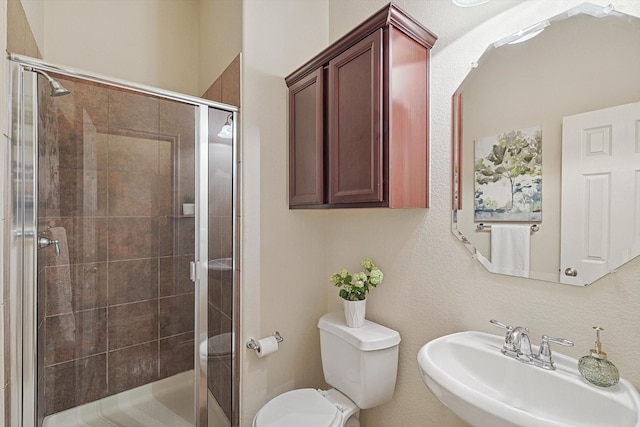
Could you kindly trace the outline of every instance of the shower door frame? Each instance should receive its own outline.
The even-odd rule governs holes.
[[[194,314],[194,411],[196,427],[208,427],[207,402],[208,398],[207,377],[207,358],[200,355],[199,346],[208,340],[208,234],[209,198],[208,178],[209,168],[209,126],[208,113],[210,107],[231,114],[233,131],[232,144],[232,234],[233,238],[232,261],[233,307],[237,307],[237,257],[239,253],[237,231],[238,205],[237,194],[238,107],[86,72],[75,71],[21,55],[9,54],[10,74],[10,101],[9,116],[12,158],[16,158],[20,165],[30,165],[33,170],[30,187],[20,179],[11,184],[12,232],[10,236],[10,292],[11,298],[10,319],[10,358],[10,386],[11,427],[31,427],[37,425],[37,242],[38,196],[35,184],[38,179],[38,116],[37,71],[51,72],[82,80],[187,104],[196,107],[194,127],[195,133],[195,259],[191,264],[190,273],[195,295]],[[230,421],[234,426],[238,407],[237,362],[232,365],[232,417]],[[237,330],[239,312],[234,308],[232,329]],[[31,122],[28,122],[25,105],[27,99],[31,104]],[[238,355],[236,333],[232,342],[233,353]],[[25,210],[27,196],[32,198],[32,210]],[[27,125],[31,125],[31,131],[26,133]]]

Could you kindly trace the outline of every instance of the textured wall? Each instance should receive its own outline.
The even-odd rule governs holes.
[[[164,1],[128,1],[94,0],[89,2],[69,0],[57,0],[53,2],[45,2],[44,18],[45,22],[43,56],[47,61],[71,67],[192,95],[198,95],[197,75],[198,53],[197,30],[198,14],[196,0]],[[78,43],[79,38],[85,42]]]
[[[500,334],[487,321],[494,318],[510,323],[530,326],[532,337],[548,334],[575,340],[575,347],[558,350],[575,358],[585,354],[593,345],[592,324],[605,327],[605,347],[610,359],[616,363],[622,375],[640,387],[640,358],[634,349],[640,346],[640,335],[631,333],[640,327],[640,262],[636,260],[621,268],[616,275],[607,277],[585,289],[576,287],[489,274],[450,233],[451,179],[451,96],[467,73],[472,62],[477,60],[489,43],[580,3],[576,1],[543,0],[522,2],[494,1],[486,5],[492,12],[484,16],[483,7],[465,9],[453,7],[449,1],[398,0],[397,4],[418,19],[440,37],[432,52],[431,81],[432,207],[428,210],[388,211],[333,211],[329,213],[329,231],[327,237],[327,274],[343,266],[356,266],[359,258],[365,255],[373,257],[385,272],[385,283],[371,295],[368,304],[368,317],[399,331],[402,337],[398,382],[394,398],[389,404],[363,412],[363,425],[367,427],[410,426],[461,426],[466,425],[436,400],[420,379],[416,359],[419,348],[430,339],[453,332],[474,329]],[[331,40],[335,39],[383,5],[384,1],[330,1]],[[637,2],[616,2],[615,7],[640,16]],[[339,307],[335,291],[327,286],[330,306]],[[607,6],[607,0],[594,2]]]
[[[284,77],[308,60],[327,45],[327,4],[325,0],[248,0],[243,3],[242,155],[242,309],[242,344],[250,337],[261,338],[278,330],[285,339],[277,353],[258,359],[255,353],[243,347],[240,356],[242,364],[241,426],[249,426],[257,410],[269,399],[292,388],[321,386],[322,382],[319,353],[319,336],[316,326],[318,318],[326,311],[325,279],[326,212],[288,210],[287,115],[287,92]]]

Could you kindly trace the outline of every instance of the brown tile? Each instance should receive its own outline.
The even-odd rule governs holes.
[[[70,264],[75,264],[92,263],[107,260],[107,244],[108,224],[106,219],[102,218],[59,218],[47,220],[42,226],[60,227],[64,227],[66,231]]]
[[[186,333],[160,340],[160,355],[159,359],[160,367],[160,378],[164,378],[182,372],[193,369],[194,357],[194,338],[193,333]]]
[[[95,127],[99,133],[105,133],[108,126],[108,107],[109,93],[113,90],[100,84],[81,81],[60,80],[65,87],[69,84],[75,83],[75,87],[68,87],[75,98],[76,113],[75,120],[87,124],[92,125],[88,128]]]
[[[46,129],[53,134],[47,137],[53,139],[47,144],[56,144],[59,150],[58,155],[59,164],[60,168],[71,169],[79,169],[83,168],[84,150],[84,145],[82,139],[83,134],[81,124],[73,121],[65,123],[61,126],[59,122],[54,129]]]
[[[206,99],[218,102],[222,102],[222,78],[220,77],[214,81],[211,85],[205,92],[202,96],[205,100]]]
[[[222,272],[220,271],[210,269],[208,272],[208,297],[209,301],[208,302],[216,308],[222,311],[222,283],[221,276]]]
[[[158,339],[158,301],[154,299],[146,301],[109,307],[108,312],[108,334],[109,350],[117,349]]]
[[[127,261],[114,261],[109,263],[108,272],[108,305],[115,305],[158,298],[158,262],[157,258],[146,259]]]
[[[167,100],[159,100],[159,112],[160,120],[159,125],[160,133],[164,135],[170,135],[174,136],[176,141],[180,141],[182,145],[189,145],[195,148],[195,127],[196,107],[179,102]]]
[[[92,123],[87,123],[77,120],[65,123],[61,121],[57,125],[55,132],[56,141],[59,148],[59,159],[60,167],[70,169],[99,170],[103,171],[107,169],[108,159],[108,135],[99,132]],[[68,88],[73,91],[76,89]]]
[[[92,264],[82,264],[73,266],[72,273],[73,305],[75,311],[104,307],[107,305],[107,263],[94,263]]]
[[[232,317],[233,313],[233,295],[234,291],[233,286],[233,276],[232,271],[222,271],[221,290],[221,309],[224,314],[230,318]]]
[[[88,217],[105,216],[107,211],[107,176],[104,171],[73,169],[65,169],[61,168],[59,171],[59,215],[65,217],[77,217],[81,216]]]
[[[222,102],[231,105],[240,106],[240,56],[238,55],[229,65],[224,71],[221,76],[222,82]]]
[[[171,296],[194,292],[194,284],[190,279],[190,263],[194,258],[191,256],[183,256],[179,257],[164,257],[159,259],[160,267],[160,296]]]
[[[221,312],[215,307],[211,303],[207,303],[207,331],[209,337],[220,334]]]
[[[109,171],[108,189],[109,203],[108,212],[109,216],[153,216],[157,214],[157,204],[158,192],[156,175],[147,173],[127,173],[115,171]]]
[[[107,263],[89,263],[58,267],[46,267],[46,315],[52,315],[61,314],[72,310],[76,311],[102,307],[106,306],[107,284]],[[64,281],[67,276],[66,269],[70,269],[71,287],[70,285],[71,301],[67,300],[69,296],[64,290]]]
[[[46,321],[46,347],[45,364],[49,365],[80,358],[106,351],[106,309],[91,310],[48,317]]]
[[[207,376],[212,379],[209,386],[215,399],[223,410],[228,419],[230,419],[231,413],[231,401],[232,391],[231,372],[221,361],[216,358],[209,358],[209,363],[210,375]]]
[[[158,253],[158,247],[157,230],[158,222],[156,218],[142,217],[115,217],[109,219],[108,236],[109,243],[108,250],[110,260],[121,260],[156,257]]]
[[[164,216],[171,216],[175,215],[175,209],[174,196],[175,198],[173,183],[173,176],[156,175],[155,177],[156,183],[155,198],[157,206],[157,215]]]
[[[158,172],[158,142],[154,139],[149,139],[138,137],[110,134],[108,139],[109,141],[109,148],[108,155],[110,171],[118,171],[132,173],[137,173],[154,174]]]
[[[161,298],[159,310],[160,314],[160,337],[162,338],[194,330],[194,294],[186,294],[178,296]]]
[[[156,133],[158,132],[159,113],[158,106],[158,99],[145,95],[116,90],[112,90],[109,94],[108,114],[110,127]]]
[[[195,250],[195,220],[192,216],[191,218],[182,218],[176,223],[175,246],[177,255],[183,255],[194,254]]]
[[[105,397],[107,392],[106,371],[106,353],[45,368],[45,394],[46,414],[50,414]]]
[[[47,269],[46,267],[42,269],[38,268],[37,273],[37,278],[36,282],[37,290],[37,294],[39,299],[37,305],[37,309],[36,326],[40,326],[44,321],[46,314],[47,302],[47,298],[46,294],[47,290],[47,283],[49,276],[47,273]],[[1,299],[3,303],[6,299]],[[9,286],[4,285],[5,288]],[[8,281],[3,283],[8,283]]]
[[[164,216],[157,217],[158,229],[158,256],[163,257],[175,255],[176,251],[174,238],[175,240],[175,230],[177,221],[186,220],[180,217]]]
[[[174,144],[178,144],[176,140],[172,139],[173,140],[162,140],[158,141],[158,169],[157,173],[162,176],[169,177],[173,177],[174,171],[173,164],[173,160]]]
[[[158,342],[155,341],[144,344],[138,345],[115,351],[109,352],[109,363],[108,372],[109,394],[113,394],[152,382],[158,379]]]

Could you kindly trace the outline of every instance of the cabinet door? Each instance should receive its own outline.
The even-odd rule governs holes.
[[[321,68],[293,85],[289,89],[289,191],[289,202],[291,206],[322,204],[324,200],[323,143],[324,145],[323,118],[323,69]]]
[[[353,46],[329,62],[329,89],[328,98],[329,130],[329,203],[383,202],[382,124],[382,30],[380,29]]]

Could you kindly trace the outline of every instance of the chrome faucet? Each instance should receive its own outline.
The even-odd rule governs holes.
[[[504,343],[501,352],[506,355],[522,362],[540,367],[544,369],[553,370],[555,369],[549,344],[550,341],[564,346],[574,346],[573,342],[562,338],[551,338],[543,334],[538,354],[533,353],[529,337],[529,329],[525,327],[513,327],[500,322],[496,320],[490,320],[490,324],[507,330]]]
[[[501,351],[504,354],[522,361],[529,362],[531,358],[532,352],[531,345],[528,333],[529,329],[525,327],[519,327],[521,326],[514,327],[504,324],[496,320],[491,320],[490,323],[496,326],[507,330],[503,347]]]
[[[528,333],[530,329],[523,327],[515,327],[512,331],[509,338],[512,344],[513,349],[515,358],[526,362],[530,360],[532,356],[532,350],[530,341]]]

